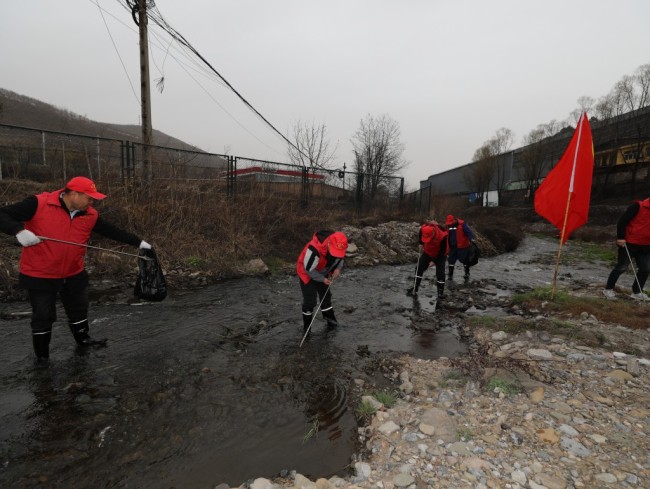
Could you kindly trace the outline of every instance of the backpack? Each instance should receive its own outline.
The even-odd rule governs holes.
[[[475,242],[471,242],[468,252],[465,264],[466,265],[471,267],[477,264],[481,255],[480,249]]]
[[[139,256],[143,256],[149,258],[148,260],[138,259],[139,273],[136,282],[134,292],[135,296],[145,300],[154,301],[162,301],[167,296],[167,288],[165,278],[162,270],[159,264],[156,253],[153,249],[139,249]]]

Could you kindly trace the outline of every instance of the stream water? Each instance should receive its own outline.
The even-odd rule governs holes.
[[[33,370],[28,315],[6,313],[28,310],[26,304],[3,305],[5,312],[0,331],[0,487],[103,488],[211,488],[223,482],[236,486],[253,477],[273,477],[285,470],[295,470],[310,477],[346,476],[352,455],[358,451],[353,380],[360,379],[389,387],[377,366],[377,358],[404,352],[420,358],[454,357],[468,351],[459,334],[457,310],[433,305],[435,285],[427,280],[417,301],[405,294],[413,278],[413,265],[349,269],[332,288],[333,302],[341,326],[329,332],[319,316],[304,346],[299,347],[302,336],[299,287],[296,277],[243,278],[191,291],[174,291],[161,303],[94,304],[91,308],[91,334],[110,338],[107,348],[79,352],[67,328],[63,311],[59,310],[51,347],[51,367],[46,370]],[[552,275],[547,265],[530,262],[532,256],[552,252],[553,243],[531,237],[518,252],[482,261],[473,271],[473,278],[533,286],[543,283]],[[458,285],[449,293],[460,296],[466,286]],[[431,269],[425,277],[435,277]]]
[[[85,352],[76,350],[61,309],[54,327],[50,369],[36,372],[31,366],[28,316],[2,323],[0,345],[4,367],[0,377],[0,454],[2,458],[1,487],[212,487],[222,481],[235,486],[254,476],[275,476],[283,470],[293,469],[310,476],[345,475],[352,454],[357,450],[357,425],[350,393],[353,379],[379,380],[372,364],[379,352],[403,352],[426,358],[463,353],[466,348],[453,327],[438,328],[432,315],[430,328],[412,328],[414,318],[420,321],[433,311],[431,299],[423,295],[416,303],[403,292],[408,288],[410,267],[384,267],[348,270],[332,290],[340,326],[329,332],[319,317],[303,347],[299,288],[296,277],[249,278],[230,281],[196,290],[173,293],[163,302],[99,305],[91,307],[91,333],[109,338],[109,347]]]

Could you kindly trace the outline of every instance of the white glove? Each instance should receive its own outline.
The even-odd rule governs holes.
[[[35,245],[40,243],[41,241],[34,233],[26,229],[25,229],[16,234],[16,238],[23,247],[27,247]]]
[[[139,249],[152,249],[152,246],[148,243],[146,241],[142,240],[139,246]]]

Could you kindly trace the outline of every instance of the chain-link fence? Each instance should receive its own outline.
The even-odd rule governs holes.
[[[327,201],[354,208],[364,212],[374,210],[393,211],[401,208],[403,193],[403,177],[380,176],[348,171],[345,167],[337,169],[311,168],[285,163],[228,155],[213,154],[190,149],[182,149],[151,145],[150,161],[147,167],[143,166],[142,144],[125,139],[97,137],[47,130],[0,124],[0,178],[28,179],[36,181],[64,182],[76,175],[85,175],[105,185],[124,184],[133,179],[157,182],[159,187],[180,182],[195,182],[210,186],[211,191],[223,192],[235,199],[239,193],[251,191],[262,192],[299,199],[304,204],[314,201]]]

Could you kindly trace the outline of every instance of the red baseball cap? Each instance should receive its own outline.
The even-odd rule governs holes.
[[[94,182],[86,177],[79,176],[73,178],[66,184],[66,188],[77,192],[86,194],[94,199],[99,200],[104,199],[107,195],[98,192],[96,186]]]
[[[445,223],[446,225],[450,225],[454,223],[455,219],[453,215],[450,214],[446,216],[446,220]]]
[[[328,243],[328,249],[331,255],[337,258],[345,258],[346,252],[348,245],[348,240],[345,234],[341,232],[335,232],[329,236]]]
[[[434,235],[434,230],[433,226],[428,225],[424,225],[421,229],[421,239],[423,243],[427,243],[431,241],[433,239]]]

